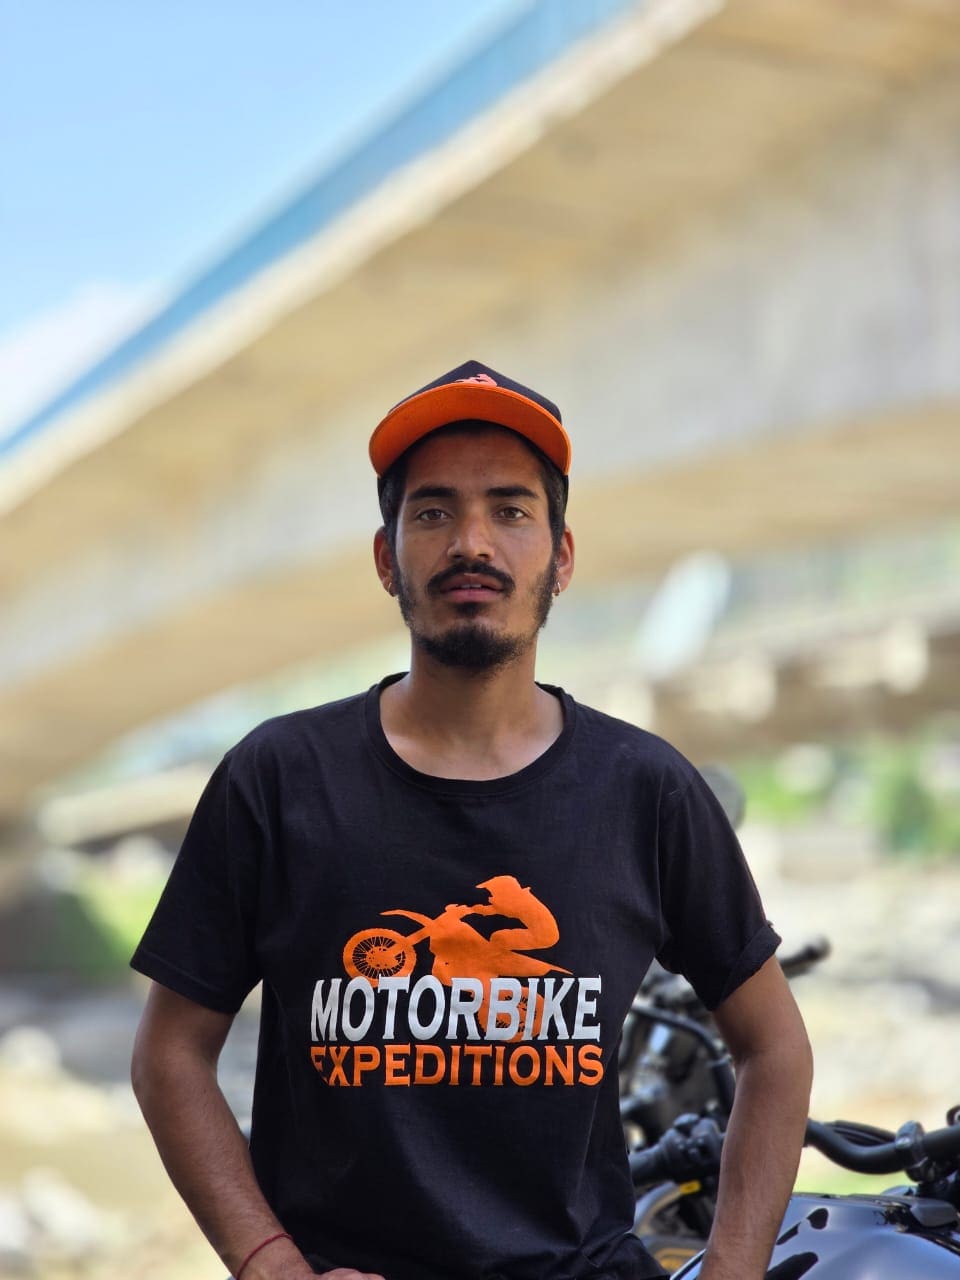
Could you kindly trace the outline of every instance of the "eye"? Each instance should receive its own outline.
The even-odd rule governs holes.
[[[507,506],[500,509],[498,514],[508,522],[515,522],[525,517],[527,514],[523,509],[516,506]]]
[[[426,523],[435,523],[445,518],[446,514],[441,508],[427,508],[418,512],[415,517],[415,520]]]

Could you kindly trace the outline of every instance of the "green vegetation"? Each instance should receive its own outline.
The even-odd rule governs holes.
[[[65,974],[74,979],[107,980],[122,976],[127,970],[129,959],[158,899],[163,881],[162,876],[126,878],[108,863],[77,855],[74,873],[69,883],[33,889],[17,901],[6,905],[0,918],[0,974]]]
[[[960,855],[960,786],[949,785],[949,759],[944,748],[934,752],[920,743],[906,743],[896,750],[886,743],[874,749],[872,763],[875,782],[872,793],[872,816],[886,849],[901,856],[940,857]],[[938,758],[948,765],[946,769],[938,770]]]
[[[839,1195],[855,1194],[878,1195],[896,1185],[902,1185],[908,1181],[903,1174],[898,1184],[896,1175],[875,1176],[860,1174],[840,1168],[821,1157],[815,1164],[812,1160],[806,1160],[796,1180],[794,1190],[800,1192]]]
[[[946,720],[906,739],[872,738],[842,745],[794,747],[775,756],[746,758],[734,767],[747,796],[747,813],[751,818],[780,825],[804,823],[820,819],[873,828],[880,847],[890,856],[940,860],[960,856],[960,724]]]
[[[139,880],[131,884],[117,883],[117,877],[110,874],[110,868],[91,865],[78,883],[78,894],[88,915],[95,924],[109,951],[125,965],[140,939],[154,909],[163,885],[163,880],[149,881]]]

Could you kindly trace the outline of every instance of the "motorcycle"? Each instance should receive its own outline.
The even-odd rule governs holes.
[[[706,1008],[683,978],[659,969],[647,975],[625,1023],[620,1052],[621,1119],[628,1148],[653,1147],[662,1140],[675,1141],[675,1133],[687,1133],[692,1122],[708,1119],[715,1128],[697,1130],[701,1141],[712,1141],[710,1134],[724,1130],[733,1105],[735,1081],[728,1053]],[[648,1187],[638,1201],[634,1229],[667,1272],[673,1272],[703,1248],[713,1220],[717,1177],[704,1170],[699,1177]],[[819,938],[780,960],[785,976],[792,980],[810,970],[830,953],[829,942]]]
[[[876,1194],[831,1195],[805,1192],[792,1195],[767,1269],[767,1280],[956,1280],[960,1275],[960,1105],[947,1113],[947,1127],[927,1133],[918,1122],[908,1122],[895,1133],[848,1121],[808,1122],[805,1141],[841,1167],[865,1174],[905,1173],[911,1181]],[[645,1234],[665,1205],[700,1194],[697,1188],[715,1187],[724,1137],[716,1117],[690,1115],[680,1117],[654,1145],[630,1153],[631,1172],[638,1190],[636,1232],[656,1245],[655,1236]],[[700,1274],[699,1254],[673,1270],[677,1280],[692,1280]]]
[[[646,1145],[632,1150],[629,1158],[637,1194],[634,1230],[668,1273],[691,1280],[699,1274],[698,1256],[706,1242],[713,1220],[723,1135],[732,1105],[734,1080],[727,1055],[706,1011],[683,980],[662,972],[651,977],[635,1004],[622,1055],[624,1094],[620,1103],[626,1132],[640,1135]],[[929,1134],[913,1121],[894,1133],[851,1121],[808,1122],[806,1143],[846,1169],[869,1174],[904,1172],[914,1185],[897,1186],[876,1195],[836,1196],[801,1192],[792,1197],[766,1274],[772,1280],[927,1280],[960,1276],[960,1112],[960,1105],[947,1114],[947,1127]],[[781,961],[785,972],[792,978],[816,965],[830,949],[822,940]]]
[[[687,981],[654,965],[642,984],[623,1026],[619,1059],[621,1110],[628,1146],[655,1143],[679,1115],[690,1112],[728,1117],[732,1105],[734,1082],[726,1050],[708,1013]],[[780,958],[781,969],[790,981],[810,971],[831,953],[828,940],[822,938],[813,940],[793,953]]]
[[[719,1132],[725,1127],[733,1105],[734,1079],[729,1056],[710,1015],[686,980],[654,963],[641,985],[623,1026],[618,1063],[620,1080],[621,1116],[627,1148],[653,1147],[678,1124],[709,1117]],[[667,1272],[673,1272],[702,1249],[712,1224],[715,1205],[716,1177],[704,1171],[699,1178],[648,1187],[638,1200],[635,1231]],[[735,828],[741,823],[745,806],[743,791],[732,777],[721,769],[709,768],[701,771]],[[829,943],[821,937],[779,960],[786,977],[792,980],[808,972],[830,953]]]

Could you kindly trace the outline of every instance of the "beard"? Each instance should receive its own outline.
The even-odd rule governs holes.
[[[517,659],[527,652],[546,623],[554,598],[553,592],[557,576],[557,560],[555,552],[543,573],[535,579],[530,594],[533,610],[533,627],[529,633],[500,633],[485,625],[481,619],[485,604],[466,602],[456,606],[460,620],[438,634],[427,634],[418,628],[415,617],[417,597],[398,568],[394,567],[394,584],[401,613],[410,632],[413,644],[427,656],[446,666],[456,667],[478,675],[494,671]],[[513,580],[506,574],[482,564],[454,567],[430,581],[426,589],[427,595],[438,594],[446,579],[460,573],[474,573],[497,578],[505,595],[512,595],[516,588]]]

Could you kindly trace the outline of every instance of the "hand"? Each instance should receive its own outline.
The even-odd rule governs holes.
[[[337,1267],[333,1270],[320,1274],[320,1280],[385,1280],[385,1278],[376,1273],[362,1273],[353,1269]]]
[[[263,1251],[261,1266],[261,1254],[255,1255],[248,1268],[244,1270],[242,1280],[317,1280],[317,1275],[292,1241],[281,1240],[275,1246]],[[385,1280],[381,1275],[370,1273],[363,1273],[348,1267],[337,1267],[321,1274],[318,1280]]]
[[[363,1273],[351,1268],[338,1267],[332,1270],[317,1275],[301,1255],[297,1261],[291,1264],[281,1266],[279,1270],[275,1270],[269,1273],[272,1280],[386,1280],[382,1276],[372,1273]],[[242,1279],[247,1280],[247,1271]]]

